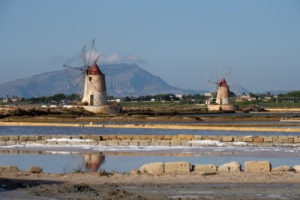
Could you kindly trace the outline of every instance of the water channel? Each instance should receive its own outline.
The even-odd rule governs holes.
[[[191,147],[135,147],[131,146],[125,147],[110,147],[86,145],[76,146],[57,146],[53,147],[52,146],[15,146],[7,148],[0,148],[0,166],[9,165],[14,165],[21,169],[26,170],[32,165],[41,166],[45,172],[64,173],[74,172],[78,168],[89,171],[97,171],[101,169],[108,171],[128,172],[141,166],[146,163],[155,162],[188,161],[192,164],[213,164],[220,165],[232,161],[238,161],[243,165],[244,161],[255,160],[267,160],[271,161],[273,167],[284,165],[288,165],[292,166],[300,164],[300,146],[278,147],[269,147],[229,146],[207,147],[208,146]],[[159,129],[102,128],[88,127],[58,127],[6,126],[0,126],[0,135],[67,135],[90,134],[97,134],[101,135],[110,134],[122,134],[143,135],[147,134],[170,135],[184,134],[203,135],[295,135],[299,136],[300,132],[291,132],[287,133],[281,132],[265,132],[243,131],[222,131],[200,130],[181,130]],[[238,124],[253,123],[257,124],[261,123],[274,125],[283,124],[292,129],[296,127],[293,122],[230,122]],[[131,122],[134,124],[140,124],[137,122]],[[220,124],[228,122],[217,122]],[[196,122],[186,122],[190,124]],[[122,124],[114,122],[113,124]]]

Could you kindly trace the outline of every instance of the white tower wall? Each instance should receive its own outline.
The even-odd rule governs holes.
[[[230,104],[229,92],[229,88],[226,86],[221,86],[223,85],[219,86],[218,87],[217,95],[216,99],[216,103],[221,105],[226,104]]]
[[[103,75],[85,75],[84,86],[84,90],[83,95],[82,102],[87,102],[89,106],[100,106],[107,105],[106,88],[105,80],[105,76]]]

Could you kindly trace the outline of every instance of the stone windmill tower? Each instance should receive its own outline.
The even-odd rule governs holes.
[[[216,103],[222,105],[226,104],[230,104],[230,94],[229,87],[224,77],[218,84],[217,91]]]
[[[88,66],[85,70],[84,82],[84,86],[82,102],[86,103],[90,106],[102,106],[107,105],[106,89],[105,76],[100,70],[97,64],[97,60],[95,60],[92,66]]]
[[[213,111],[217,110],[228,111],[234,111],[238,109],[237,107],[231,104],[230,103],[230,91],[229,86],[226,81],[225,77],[230,73],[230,69],[228,69],[226,73],[224,75],[221,81],[219,81],[219,74],[217,69],[217,76],[218,80],[217,82],[209,80],[209,82],[216,84],[217,86],[216,104],[214,104],[208,105],[208,110],[212,110]]]
[[[109,106],[107,101],[106,88],[105,75],[102,73],[97,64],[100,55],[92,55],[97,53],[94,52],[95,38],[92,43],[92,47],[88,53],[86,53],[85,45],[82,49],[81,57],[83,62],[83,67],[73,67],[66,65],[63,66],[69,68],[82,71],[80,77],[83,77],[83,92],[82,99],[83,107],[87,110],[91,112],[98,113],[115,113],[120,111],[122,107],[117,107]],[[90,66],[90,60],[93,60],[93,64]]]

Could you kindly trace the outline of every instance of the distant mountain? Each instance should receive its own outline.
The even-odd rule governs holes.
[[[186,90],[171,86],[159,77],[152,74],[141,68],[135,64],[130,64],[120,63],[122,64],[108,65],[101,66],[101,70],[106,76],[107,91],[108,95],[112,95],[117,97],[132,96],[138,96],[152,94],[165,94],[169,93],[178,94],[185,94],[202,93],[205,91],[200,91]],[[58,93],[62,93],[69,94],[79,92],[82,87],[79,71],[71,69],[64,69],[55,71],[31,76],[31,77],[15,80],[0,84],[0,97],[5,97],[6,95],[13,96],[28,97],[49,96]]]

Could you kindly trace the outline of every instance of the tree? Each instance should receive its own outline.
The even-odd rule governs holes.
[[[288,92],[285,96],[290,97],[300,97],[300,91],[290,91],[292,92]]]
[[[52,100],[57,101],[55,102],[59,102],[67,98],[66,97],[63,93],[58,93],[60,94],[56,94],[52,96]]]
[[[250,97],[255,98],[257,99],[258,97],[258,95],[250,92],[249,95]]]

